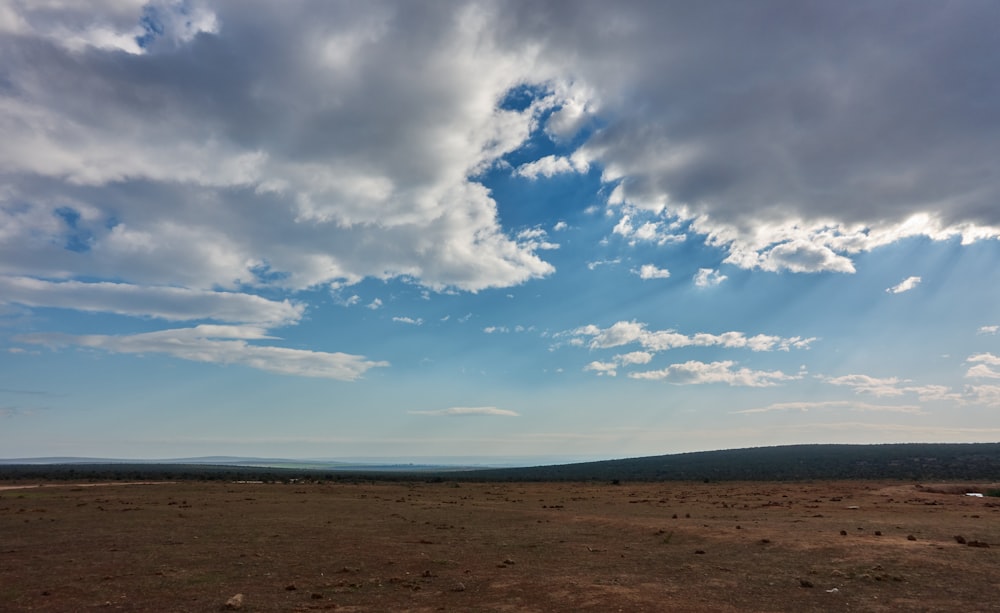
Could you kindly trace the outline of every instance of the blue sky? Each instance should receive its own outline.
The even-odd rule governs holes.
[[[606,458],[789,443],[979,442],[1000,440],[1000,124],[995,3],[722,2],[703,7],[667,2],[224,2],[109,0],[81,5],[0,0],[0,384],[0,457],[83,456],[142,458],[229,455],[311,458]]]

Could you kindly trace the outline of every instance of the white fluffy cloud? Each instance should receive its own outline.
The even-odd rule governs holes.
[[[636,351],[625,354],[621,354],[614,356],[610,362],[592,361],[583,368],[584,371],[592,371],[601,376],[617,376],[618,367],[649,363],[653,357],[651,353],[640,351]]]
[[[971,356],[965,361],[974,364],[966,371],[966,377],[973,378],[996,378],[1000,379],[1000,357],[989,353],[984,353]]]
[[[806,349],[816,338],[784,337],[760,334],[748,337],[745,333],[736,331],[725,332],[721,334],[699,333],[692,335],[687,335],[671,330],[653,331],[647,330],[645,323],[633,321],[620,321],[607,328],[602,329],[594,325],[585,326],[572,331],[571,336],[582,339],[590,337],[588,345],[592,349],[604,349],[637,343],[648,351],[657,352],[693,346],[702,347],[745,348],[754,351],[787,351],[791,349]]]
[[[799,379],[801,375],[789,375],[779,371],[762,371],[745,368],[737,368],[734,361],[726,360],[708,363],[697,361],[691,361],[671,365],[663,369],[630,373],[628,377],[636,379],[662,380],[671,383],[687,385],[714,384],[720,383],[732,386],[759,387],[771,387],[787,381]]]
[[[888,293],[897,294],[906,292],[911,290],[918,286],[922,280],[920,276],[911,276],[894,286],[890,287],[885,290]]]
[[[551,155],[547,155],[535,161],[521,165],[516,171],[518,175],[531,179],[536,179],[540,176],[549,177],[559,174],[575,172],[580,173],[587,172],[589,165],[587,161],[578,156],[569,158],[560,156]]]
[[[632,271],[644,280],[655,279],[665,279],[670,277],[670,272],[666,269],[661,269],[652,264],[645,264],[640,267],[638,271]]]
[[[700,268],[694,277],[694,282],[697,287],[711,287],[719,285],[728,278],[728,277],[717,270],[708,268]]]

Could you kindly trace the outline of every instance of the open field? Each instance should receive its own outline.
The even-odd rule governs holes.
[[[410,482],[259,484],[196,482],[93,486],[57,485],[0,491],[0,611],[220,611],[231,596],[242,594],[244,611],[937,611],[1000,611],[1000,499],[967,497],[960,488],[924,488],[911,483],[877,481],[825,482],[803,483],[418,483]]]

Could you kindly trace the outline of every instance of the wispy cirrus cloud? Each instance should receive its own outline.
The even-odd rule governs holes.
[[[894,377],[879,378],[861,374],[851,374],[835,377],[823,376],[819,378],[832,385],[852,388],[855,393],[872,395],[876,397],[897,397],[906,394],[916,394],[922,401],[945,400],[961,401],[961,395],[946,386],[929,384],[919,385],[914,385],[911,380]]]
[[[422,318],[413,318],[406,316],[394,316],[392,319],[393,322],[406,324],[409,325],[420,326],[424,323]]]
[[[451,407],[451,408],[432,410],[412,410],[407,412],[410,414],[441,417],[450,416],[489,416],[516,417],[521,415],[515,411],[494,407]]]
[[[818,410],[836,410],[840,409],[857,412],[873,412],[912,413],[917,414],[923,412],[918,405],[883,405],[850,401],[795,401],[775,403],[762,407],[730,412],[734,414],[753,414],[777,412],[790,412],[794,411],[803,412]]]
[[[49,281],[20,276],[0,276],[0,303],[11,303],[34,307],[51,307],[177,321],[208,319],[226,322],[255,323],[275,326],[295,324],[301,319],[306,306],[287,300],[277,301],[246,293],[205,290],[178,287],[146,286],[125,283],[65,281]]]
[[[274,340],[264,328],[252,326],[199,325],[192,328],[183,328],[128,335],[74,335],[54,333],[34,333],[15,336],[14,340],[20,343],[46,346],[51,348],[76,347],[128,354],[161,354],[191,361],[223,365],[234,364],[278,374],[352,381],[358,379],[370,368],[389,366],[388,362],[370,360],[358,355],[288,348],[257,344],[252,342]]]

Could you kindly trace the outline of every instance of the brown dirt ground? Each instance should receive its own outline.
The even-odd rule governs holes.
[[[185,482],[102,487],[56,486],[0,491],[0,611],[220,611],[229,597],[241,592],[245,611],[411,611],[530,612],[591,611],[1000,611],[1000,499],[966,497],[960,488],[921,489],[913,484],[882,482],[580,484],[560,483],[378,483],[254,484]],[[978,548],[957,542],[956,536],[990,545]]]

